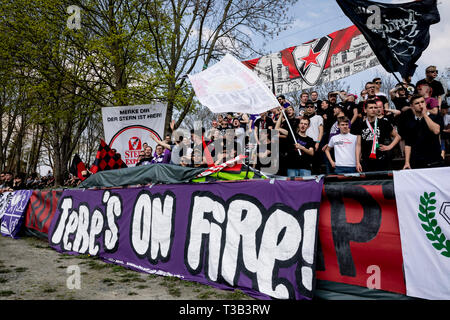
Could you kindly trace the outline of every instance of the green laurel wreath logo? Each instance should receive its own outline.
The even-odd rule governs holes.
[[[421,224],[422,228],[426,231],[427,238],[431,241],[434,248],[439,251],[441,255],[450,258],[450,240],[447,240],[441,229],[438,224],[437,220],[435,218],[434,220],[436,207],[432,205],[436,204],[435,196],[435,192],[428,193],[426,191],[420,198],[419,211],[418,216],[420,220],[425,223]]]

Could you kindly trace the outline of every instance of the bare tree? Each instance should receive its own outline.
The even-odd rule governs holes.
[[[145,20],[150,31],[152,44],[155,50],[157,75],[161,77],[161,84],[160,91],[164,93],[168,105],[165,128],[167,132],[175,109],[180,111],[175,127],[179,126],[188,113],[194,106],[194,93],[187,83],[185,75],[197,70],[200,66],[207,67],[212,61],[216,61],[227,52],[233,53],[239,58],[243,58],[246,54],[255,53],[252,36],[257,34],[267,38],[273,37],[276,33],[288,27],[291,21],[288,10],[297,0],[248,0],[244,1],[232,0],[223,1],[209,0],[176,0],[165,1],[156,0],[147,2],[145,13]],[[181,93],[191,91],[186,97]]]

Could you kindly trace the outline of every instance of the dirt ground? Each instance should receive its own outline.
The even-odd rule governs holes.
[[[25,236],[15,240],[11,238],[0,236],[0,300],[255,300],[240,291],[225,291],[194,282],[184,281],[177,278],[152,275],[133,271],[113,264],[106,263],[94,257],[86,256],[74,256],[61,254],[49,247],[47,241],[34,237]],[[74,273],[70,266],[76,266],[80,272],[80,289],[73,288],[75,283],[69,279]]]

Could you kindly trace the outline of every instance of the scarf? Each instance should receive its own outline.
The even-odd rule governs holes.
[[[378,142],[376,131],[377,131],[378,118],[375,118],[374,128],[373,129],[369,122],[367,118],[366,120],[366,124],[373,134],[373,141],[371,151],[369,158],[372,159],[376,159],[376,149],[379,147]]]

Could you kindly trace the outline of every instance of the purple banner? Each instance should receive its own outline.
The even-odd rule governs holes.
[[[3,215],[1,218],[0,231],[3,236],[9,236],[13,238],[17,238],[17,233],[19,232],[25,218],[25,210],[29,201],[32,191],[30,190],[17,190],[7,195],[5,200],[4,207]]]
[[[203,184],[189,184],[157,185],[152,187],[100,190],[64,190],[49,231],[49,244],[60,252],[88,254],[100,257],[107,262],[115,263],[142,272],[179,277],[185,280],[195,281],[224,289],[239,289],[257,298],[301,299],[312,298],[315,284],[315,258],[319,207],[323,183],[323,178],[319,181],[260,181],[222,182]]]

